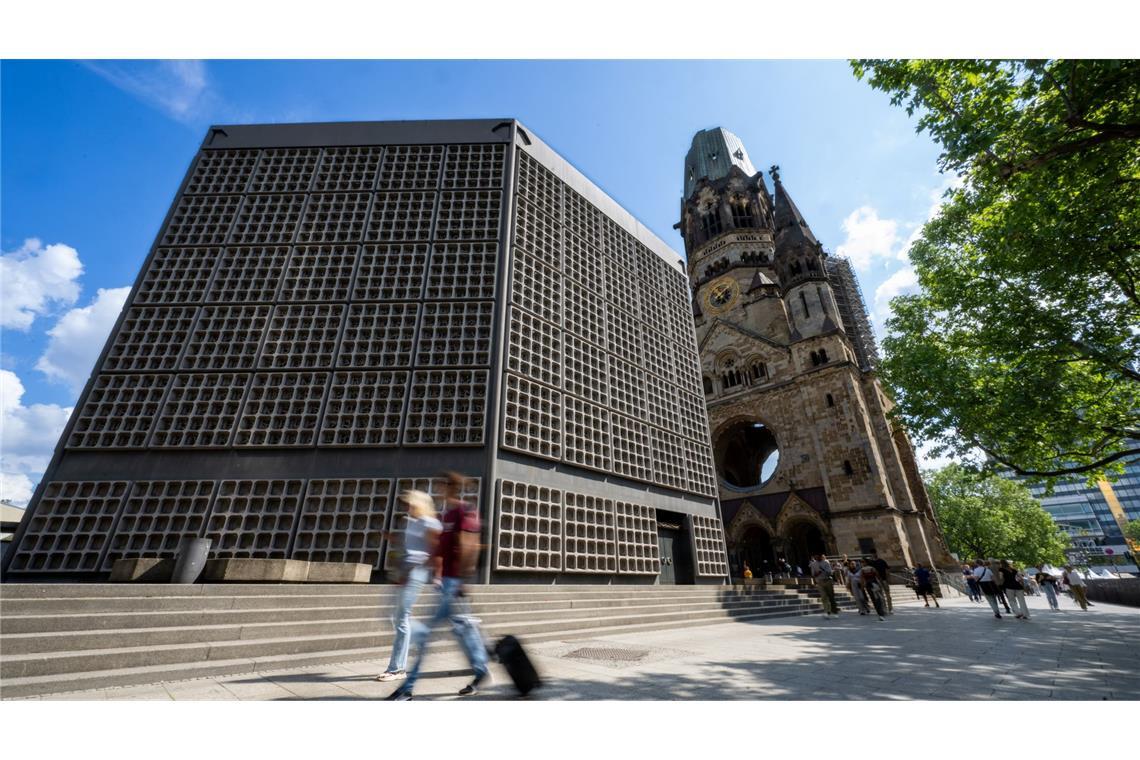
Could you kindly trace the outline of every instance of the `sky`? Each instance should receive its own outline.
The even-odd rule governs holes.
[[[916,288],[906,249],[953,179],[937,173],[938,149],[888,97],[854,78],[846,61],[725,61],[5,61],[0,64],[0,422],[0,497],[21,503],[29,499],[200,142],[211,124],[450,118],[517,118],[681,254],[684,246],[673,225],[679,218],[684,156],[695,131],[720,125],[740,136],[756,168],[778,164],[784,185],[827,250],[852,259],[879,336],[891,297]]]

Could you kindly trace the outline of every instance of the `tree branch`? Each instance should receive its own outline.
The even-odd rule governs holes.
[[[1120,125],[1120,130],[1109,132],[1101,132],[1094,136],[1062,144],[1032,158],[1018,163],[1007,162],[998,166],[999,175],[1006,180],[1015,174],[1031,170],[1058,158],[1085,150],[1102,143],[1118,139],[1131,139],[1140,137],[1140,125]]]
[[[972,444],[984,452],[993,459],[1020,475],[1031,477],[1056,477],[1080,474],[1102,468],[1106,465],[1124,458],[1132,456],[1140,456],[1140,448],[1129,449],[1101,458],[1090,464],[1050,471],[1040,471],[1024,469],[979,442],[975,439],[971,439]]]

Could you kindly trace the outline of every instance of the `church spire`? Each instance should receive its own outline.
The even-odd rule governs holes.
[[[773,165],[769,170],[775,185],[775,193],[773,214],[774,218],[774,233],[778,248],[782,237],[786,247],[799,247],[796,245],[805,243],[814,249],[820,245],[799,210],[782,184],[779,173],[779,166]]]

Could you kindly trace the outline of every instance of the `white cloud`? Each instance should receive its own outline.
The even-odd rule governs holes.
[[[71,305],[78,299],[80,291],[78,279],[84,270],[76,249],[61,243],[44,246],[39,239],[26,239],[19,250],[0,254],[0,327],[28,330],[37,316],[45,315],[53,305]]]
[[[856,269],[866,271],[876,259],[889,260],[897,258],[897,248],[899,241],[899,223],[894,220],[880,218],[877,210],[870,206],[862,206],[851,213],[842,223],[842,228],[846,235],[844,242],[837,247],[836,254],[850,259],[852,264]]]
[[[86,381],[98,357],[130,291],[129,287],[109,289],[99,289],[93,302],[87,306],[73,309],[64,314],[48,332],[49,342],[43,354],[36,363],[36,368],[52,379],[67,383],[74,393],[78,393]]]
[[[918,292],[918,279],[915,271],[911,266],[906,266],[891,275],[876,288],[873,301],[872,316],[878,336],[885,336],[885,323],[890,313],[890,302],[894,297],[907,293]]]
[[[35,483],[48,465],[55,446],[73,409],[53,404],[41,404],[23,405],[24,386],[16,374],[8,370],[0,370],[0,497],[21,504],[30,499]]]
[[[191,122],[199,119],[213,101],[205,63],[200,60],[165,60],[161,61],[91,61],[83,63],[86,67],[112,84],[178,121]]]

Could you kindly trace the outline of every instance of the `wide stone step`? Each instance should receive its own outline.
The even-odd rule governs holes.
[[[5,599],[0,602],[0,616],[72,613],[76,614],[127,613],[135,612],[274,609],[292,606],[305,607],[380,606],[393,603],[394,589],[389,586],[380,591],[351,594],[327,594],[319,593],[299,594],[227,595],[148,597],[52,597]],[[678,600],[721,598],[732,593],[715,587],[698,591],[662,592],[654,590],[613,592],[586,591],[576,594],[546,594],[536,591],[521,592],[472,590],[471,597],[477,603],[505,602],[516,603],[556,601],[560,599],[603,600],[654,598]]]
[[[383,645],[317,651],[171,664],[118,667],[100,670],[5,678],[3,685],[4,697],[11,698],[71,692],[94,689],[178,681],[215,676],[262,672],[349,661],[386,660],[391,651]],[[752,612],[706,621],[655,620],[634,624],[608,625],[527,633],[524,638],[527,643],[555,640],[571,640],[637,632],[774,618],[800,616],[819,612],[814,605],[801,604]],[[433,639],[431,652],[452,651],[458,647],[451,636],[440,630]],[[484,631],[489,641],[507,633],[484,626]]]
[[[204,661],[237,659],[318,651],[380,647],[391,640],[391,632],[382,632],[375,624],[372,630],[350,633],[241,640],[232,640],[120,647],[93,650],[3,655],[0,659],[0,678],[5,679],[86,671]],[[526,620],[484,621],[484,627],[489,633],[525,635],[580,629],[637,625],[653,622],[672,623],[705,621],[763,613],[794,611],[799,605],[772,605],[762,601],[751,605],[729,608],[691,610],[684,608],[641,614],[622,613],[553,620]],[[815,606],[804,603],[803,607],[814,610]]]
[[[196,643],[377,632],[387,636],[391,628],[388,619],[367,608],[353,608],[357,614],[328,620],[304,621],[271,620],[248,623],[236,623],[230,620],[211,624],[193,623],[181,626],[169,625],[145,628],[127,627],[93,631],[88,629],[67,631],[6,634],[3,639],[3,652],[8,655]],[[778,599],[724,601],[629,605],[624,607],[577,605],[537,613],[531,609],[473,610],[488,626],[516,622],[524,624],[537,620],[550,621],[595,617],[647,615],[675,611],[715,613],[719,610],[733,611],[754,609],[757,605],[775,608],[796,604],[795,600]],[[425,617],[432,611],[430,607],[416,607],[417,617]]]

